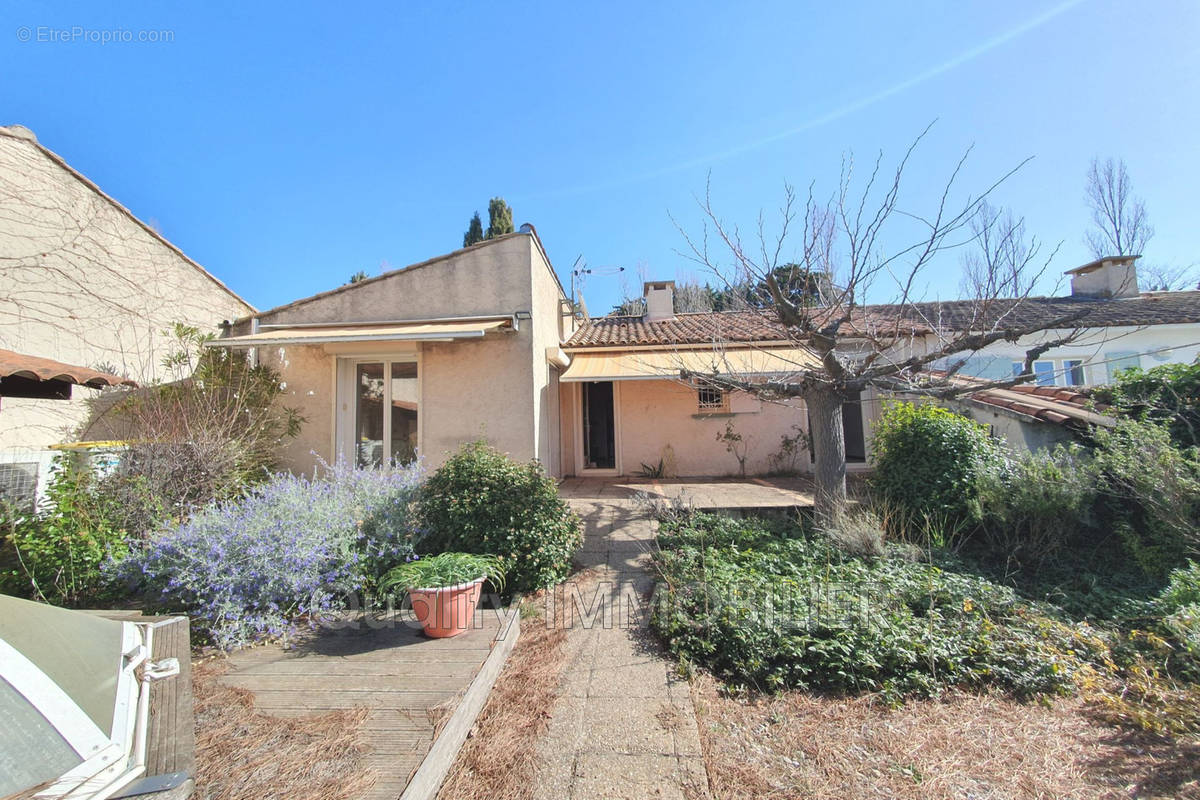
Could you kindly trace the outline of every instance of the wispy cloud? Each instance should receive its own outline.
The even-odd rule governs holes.
[[[610,180],[553,191],[522,195],[521,199],[568,196],[615,188],[700,166],[707,166],[829,124],[936,78],[978,58],[999,47],[1045,24],[1088,0],[1065,0],[1016,26],[986,40],[934,66],[890,86],[845,104],[787,129],[729,148],[650,170],[618,177]]]

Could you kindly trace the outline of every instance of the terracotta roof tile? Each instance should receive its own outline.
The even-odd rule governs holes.
[[[1078,317],[1072,325],[1091,327],[1134,327],[1163,324],[1200,323],[1200,291],[1179,292],[1147,293],[1132,298],[1106,299],[1066,297],[1056,298],[1028,298],[1021,301],[1000,301],[991,305],[985,319],[976,319],[976,305],[970,301],[916,303],[903,308],[903,315],[911,331],[976,329],[987,327],[1028,328]],[[715,341],[736,342],[788,340],[787,331],[766,311],[743,311],[683,313],[670,320],[650,322],[639,316],[609,316],[586,321],[565,345],[569,348],[614,346],[698,344]],[[903,307],[894,305],[862,306],[853,322],[843,327],[845,334],[892,324]]]
[[[1086,396],[1074,391],[1020,384],[1009,387],[986,389],[969,395],[967,399],[976,403],[1007,409],[1013,412],[1034,419],[1081,429],[1096,425],[1112,425],[1111,418],[1102,414],[1108,407],[1102,404],[1088,405]]]
[[[137,386],[135,382],[123,377],[93,370],[85,367],[67,364],[49,359],[17,353],[13,351],[0,349],[0,377],[22,377],[38,381],[57,380],[96,388],[119,385]]]

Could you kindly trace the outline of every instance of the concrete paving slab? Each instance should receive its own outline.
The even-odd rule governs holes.
[[[632,504],[630,488],[591,480],[575,488],[591,493],[571,504],[586,517],[585,541],[577,561],[591,565],[594,582],[557,598],[573,609],[559,696],[551,715],[550,729],[539,744],[540,771],[533,798],[584,800],[592,798],[674,798],[705,796],[707,784],[693,705],[688,684],[674,676],[674,666],[648,628],[649,599],[655,583],[650,570],[654,528],[641,507]]]

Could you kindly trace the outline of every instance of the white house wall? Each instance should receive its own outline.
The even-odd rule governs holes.
[[[0,131],[0,348],[115,372],[145,383],[169,377],[160,361],[172,345],[167,331],[176,321],[215,334],[221,321],[240,317],[254,310],[217,280],[38,145],[26,130],[7,128]],[[0,455],[10,461],[39,456],[48,445],[70,440],[89,414],[85,401],[99,392],[75,386],[71,401],[4,398],[0,415]]]

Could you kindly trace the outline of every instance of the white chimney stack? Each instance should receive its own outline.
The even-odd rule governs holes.
[[[649,322],[674,320],[674,289],[675,285],[673,281],[654,281],[644,283],[644,295],[646,311],[645,320]]]
[[[1115,298],[1134,297],[1139,295],[1139,290],[1135,262],[1141,255],[1105,257],[1066,272],[1071,278],[1071,296],[1102,298]]]

